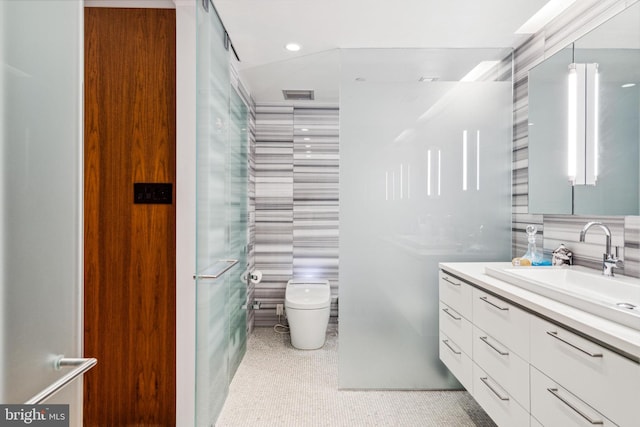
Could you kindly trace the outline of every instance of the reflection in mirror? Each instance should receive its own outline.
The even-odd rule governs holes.
[[[638,215],[640,208],[640,177],[639,173],[640,153],[640,4],[631,7],[531,70],[529,76],[529,212],[534,213],[594,215]],[[571,186],[567,173],[568,111],[568,68],[570,63],[597,63],[599,72],[598,143],[597,156],[598,174],[595,186]]]

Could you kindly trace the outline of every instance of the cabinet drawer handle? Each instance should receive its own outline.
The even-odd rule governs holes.
[[[478,338],[481,340],[499,354],[503,356],[505,356],[509,355],[509,352],[506,352],[501,350],[488,341],[488,337],[486,336],[482,337],[482,336]]]
[[[509,309],[509,307],[502,307],[488,300],[488,297],[480,297],[481,300],[490,305],[500,310],[504,311],[508,311]]]
[[[444,340],[442,341],[454,354],[459,355],[461,354],[461,352],[456,350],[449,344],[449,340]]]
[[[559,394],[557,388],[547,388],[547,390],[554,396],[586,420],[593,425],[602,425],[605,423],[601,420],[594,420],[586,414],[577,408]]]
[[[450,280],[449,280],[448,276],[443,276],[443,280],[451,284],[452,285],[457,286],[461,286],[461,284],[459,283],[454,282]]]
[[[553,331],[546,331],[547,334],[552,337],[574,348],[591,357],[596,358],[602,358],[604,354],[600,353],[593,353],[583,349],[576,345],[560,337],[557,332]]]
[[[459,321],[460,319],[461,321],[461,317],[457,317],[452,314],[447,307],[441,310],[451,317],[455,320]]]
[[[500,400],[504,401],[508,401],[509,399],[509,397],[505,397],[500,394],[488,381],[488,378],[486,377],[481,377],[480,380],[497,396]]]

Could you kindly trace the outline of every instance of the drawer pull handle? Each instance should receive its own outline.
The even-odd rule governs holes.
[[[547,334],[552,337],[574,348],[591,357],[596,358],[602,358],[604,354],[600,353],[593,353],[583,349],[576,345],[560,337],[557,332],[553,331],[546,331]]]
[[[488,300],[488,297],[480,297],[481,300],[490,305],[500,310],[504,311],[508,311],[509,309],[509,307],[502,307]]]
[[[443,280],[455,286],[461,286],[461,284],[459,283],[454,282],[450,280],[449,280],[448,276],[443,276]]]
[[[554,396],[574,411],[586,420],[593,425],[602,425],[604,424],[602,420],[594,420],[586,414],[577,408],[559,394],[557,388],[547,388],[547,390]]]
[[[502,350],[498,348],[488,341],[488,337],[486,336],[482,337],[482,336],[478,338],[481,340],[499,354],[503,356],[505,356],[509,355],[509,352],[502,351]]]
[[[442,341],[454,354],[459,355],[462,353],[460,351],[456,350],[449,344],[449,340],[444,340]]]
[[[445,308],[441,310],[451,317],[455,320],[459,321],[460,319],[461,321],[461,317],[457,317],[450,312],[448,308]]]
[[[488,381],[488,377],[481,377],[480,380],[502,401],[509,401],[509,396],[505,397],[500,394]]]

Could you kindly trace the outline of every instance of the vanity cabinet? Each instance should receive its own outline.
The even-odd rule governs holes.
[[[439,279],[439,293],[440,297],[439,308],[439,350],[440,358],[465,388],[470,391],[473,387],[472,372],[473,365],[471,361],[472,353],[473,328],[471,323],[472,301],[472,287],[465,283],[441,271]]]
[[[640,402],[640,364],[569,328],[560,323],[552,323],[535,311],[509,299],[486,290],[482,281],[462,280],[443,269],[440,273],[440,358],[476,400],[500,427],[514,426],[553,427],[594,425],[629,427],[638,425],[638,406]]]
[[[582,412],[596,411],[609,418],[617,424],[623,426],[639,425],[637,406],[640,404],[640,367],[637,363],[615,353],[594,342],[538,317],[534,317],[531,326],[531,365],[561,385],[571,394],[591,408]],[[533,416],[541,420],[536,413],[531,412]],[[571,402],[566,405],[572,407]]]

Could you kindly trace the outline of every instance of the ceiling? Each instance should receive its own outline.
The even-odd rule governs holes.
[[[517,29],[545,4],[548,0],[455,0],[451,1],[433,0],[213,0],[241,61],[235,65],[243,81],[257,102],[283,102],[282,89],[315,89],[315,103],[337,103],[339,82],[339,48],[506,48],[518,46],[527,36],[513,34]],[[299,43],[303,49],[294,53],[286,51],[283,47],[289,42]]]

